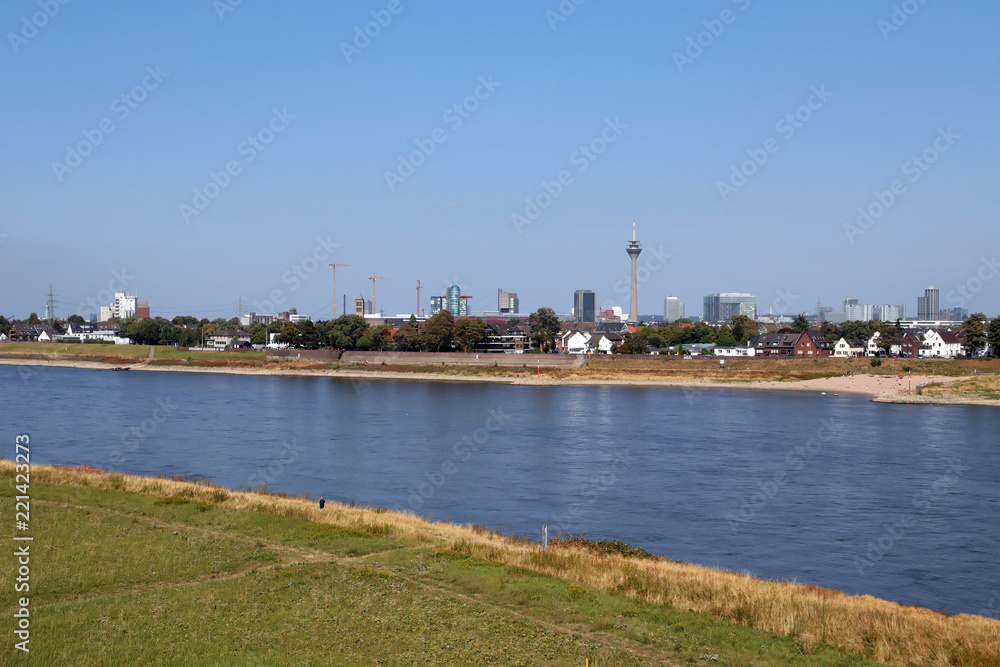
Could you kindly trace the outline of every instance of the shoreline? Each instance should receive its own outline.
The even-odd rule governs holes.
[[[660,379],[639,377],[634,379],[503,377],[484,375],[459,375],[442,373],[325,369],[270,369],[227,367],[157,366],[149,365],[147,360],[135,364],[118,366],[108,363],[92,361],[9,358],[0,358],[0,365],[43,367],[59,367],[92,370],[111,370],[116,367],[139,371],[228,374],[237,375],[311,377],[324,377],[371,381],[384,380],[494,383],[524,386],[591,386],[668,387],[694,389],[732,389],[759,391],[781,391],[816,392],[830,396],[845,394],[870,397],[871,402],[901,404],[972,405],[1000,407],[1000,402],[959,396],[927,397],[915,394],[900,393],[905,387],[931,383],[946,384],[966,379],[962,377],[931,375],[915,375],[908,377],[862,374],[790,381],[762,380],[747,382],[733,381]]]

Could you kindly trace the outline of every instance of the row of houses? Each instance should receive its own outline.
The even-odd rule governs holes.
[[[808,331],[803,333],[774,333],[752,336],[746,346],[716,347],[713,351],[716,356],[748,357],[753,356],[780,356],[814,358],[821,357],[874,357],[885,353],[880,340],[880,332],[875,332],[869,340],[840,338],[836,341],[829,341],[821,331]],[[965,355],[965,331],[946,331],[929,329],[923,332],[907,332],[895,338],[888,349],[889,354],[906,358],[955,358]],[[979,356],[988,355],[989,349],[982,349]]]

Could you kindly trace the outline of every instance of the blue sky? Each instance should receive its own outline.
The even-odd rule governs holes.
[[[417,3],[409,0],[344,3],[207,0],[97,3],[11,0],[0,9],[2,94],[0,258],[4,271],[0,313],[12,318],[42,312],[50,283],[57,296],[57,315],[89,311],[114,287],[150,300],[153,314],[232,317],[240,297],[251,310],[297,309],[320,320],[331,315],[331,261],[352,265],[338,270],[338,293],[371,295],[370,274],[390,277],[378,283],[378,306],[393,314],[415,310],[417,279],[425,285],[423,300],[457,282],[477,310],[495,308],[497,287],[519,293],[522,312],[546,306],[569,313],[574,289],[594,289],[599,304],[628,306],[626,243],[635,217],[641,242],[639,312],[661,313],[664,296],[678,295],[696,315],[707,292],[743,291],[756,293],[759,311],[802,312],[852,296],[866,303],[905,303],[911,316],[927,284],[941,288],[941,307],[962,306],[994,316],[1000,311],[996,206],[1000,4],[983,1],[766,3],[755,0],[667,3],[657,2]],[[874,214],[859,226],[859,207]]]

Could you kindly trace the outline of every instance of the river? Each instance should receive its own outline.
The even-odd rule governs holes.
[[[414,511],[434,519],[478,524],[539,539],[542,525],[574,535],[619,539],[674,559],[885,598],[951,612],[985,613],[1000,583],[1000,410],[988,407],[875,404],[860,396],[738,390],[580,386],[512,386],[500,384],[141,372],[0,366],[4,392],[3,425],[12,459],[15,433],[31,434],[33,463],[80,464],[145,475],[164,473],[208,478],[227,487],[255,486]]]

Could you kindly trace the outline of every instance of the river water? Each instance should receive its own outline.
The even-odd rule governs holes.
[[[986,407],[872,404],[864,397],[742,390],[577,386],[540,387],[461,383],[108,371],[0,366],[5,396],[2,421],[12,459],[15,433],[31,434],[33,463],[82,464],[138,474],[180,474],[208,478],[227,487],[255,486],[414,511],[434,519],[477,524],[540,539],[542,525],[574,535],[619,539],[671,558],[782,580],[793,580],[947,611],[995,614],[1000,586],[1000,410]]]

